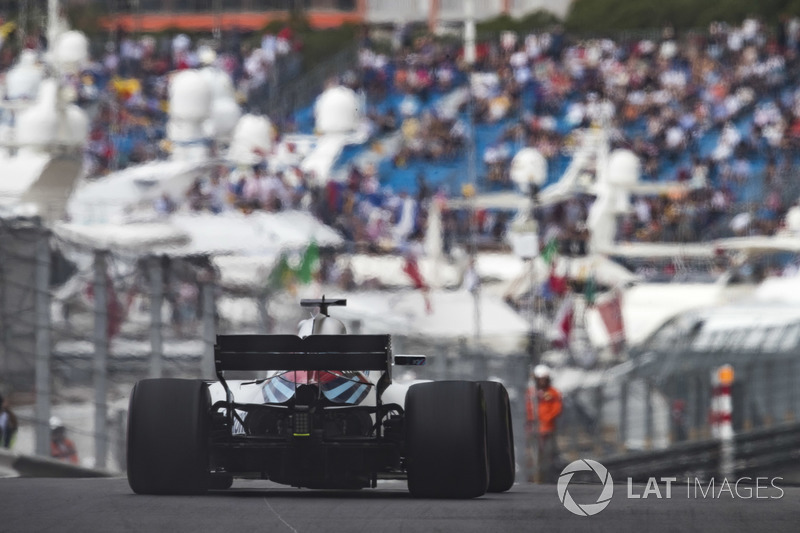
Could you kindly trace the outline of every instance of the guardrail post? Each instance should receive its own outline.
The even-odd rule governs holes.
[[[150,339],[151,349],[149,369],[149,378],[158,378],[162,377],[163,369],[163,342],[162,319],[163,291],[163,270],[161,257],[157,256],[152,256],[147,258],[150,287]]]
[[[774,419],[774,414],[777,410],[776,401],[774,371],[774,365],[772,361],[765,361],[763,367],[765,386],[765,398],[764,421],[764,427],[772,427]]]
[[[604,401],[603,386],[599,384],[593,391],[594,403],[596,408],[596,412],[594,432],[594,444],[595,452],[600,456],[603,452],[604,445],[603,424],[603,403]]]
[[[695,440],[699,438],[699,430],[702,420],[707,412],[707,407],[701,403],[701,398],[699,393],[699,389],[702,385],[698,376],[690,376],[687,380],[689,385],[688,392],[689,428],[689,440]]]
[[[653,389],[651,381],[645,381],[644,387],[645,399],[645,449],[651,450],[653,446],[654,436],[654,427],[652,397]]]
[[[699,411],[699,424],[700,434],[702,438],[709,438],[710,434],[709,413],[709,409],[711,394],[711,383],[704,371],[697,379],[697,385],[699,405],[704,407]]]
[[[113,446],[113,450],[112,455],[116,461],[117,465],[117,470],[122,471],[126,471],[126,458],[127,448],[126,444],[127,430],[127,410],[121,409],[114,414],[112,419],[113,429],[113,436],[112,440]]]
[[[686,398],[686,390],[684,384],[673,377],[664,387],[668,392],[669,403],[668,407],[669,411],[670,427],[670,443],[676,443],[688,441],[688,423],[685,396]]]
[[[36,388],[35,421],[36,451],[37,455],[50,456],[50,432],[49,423],[51,404],[51,377],[50,298],[49,287],[51,262],[49,242],[49,235],[43,228],[39,235],[36,251],[35,276],[35,298],[36,328],[35,339],[36,353],[35,378]]]
[[[571,417],[568,429],[568,443],[569,443],[567,451],[569,457],[577,459],[580,455],[580,430],[577,409],[575,406],[575,402],[573,402],[573,408],[571,411]]]
[[[798,399],[800,395],[798,395],[794,385],[800,377],[800,372],[798,372],[800,365],[797,360],[793,358],[788,361],[787,376],[787,388],[789,392],[787,420],[797,421],[797,407]]]
[[[203,361],[201,366],[204,378],[210,379],[215,376],[216,370],[214,360],[214,347],[216,340],[216,313],[215,292],[216,286],[213,280],[213,276],[208,279],[201,279],[202,314],[204,347],[203,356]]]
[[[620,384],[620,404],[619,421],[618,434],[619,448],[623,451],[628,447],[626,446],[628,435],[628,401],[629,385],[627,380],[623,380]]]
[[[742,393],[744,397],[742,403],[744,412],[743,414],[742,429],[745,431],[752,429],[753,425],[753,416],[752,393],[751,387],[755,381],[754,364],[749,364],[745,369],[745,376],[748,378],[743,382]]]
[[[95,410],[94,429],[95,451],[95,468],[102,469],[106,468],[107,442],[107,421],[106,406],[107,384],[107,361],[109,349],[108,322],[108,307],[107,303],[110,279],[108,278],[106,260],[107,251],[96,250],[94,256],[94,276],[93,285],[94,307],[94,346],[95,354],[94,358],[93,377],[95,393]]]
[[[476,353],[472,355],[476,359],[474,376],[479,379],[483,379],[485,380],[489,378],[489,371],[488,356],[483,353]]]
[[[271,321],[269,316],[267,303],[269,295],[262,293],[255,296],[255,300],[258,317],[258,325],[259,333],[266,334],[271,333]],[[351,333],[356,334],[352,327],[351,329]]]

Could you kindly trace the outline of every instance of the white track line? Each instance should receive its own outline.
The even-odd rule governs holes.
[[[298,533],[298,531],[282,518],[280,514],[273,508],[265,496],[264,500],[267,506],[283,524],[284,524],[294,533]]]

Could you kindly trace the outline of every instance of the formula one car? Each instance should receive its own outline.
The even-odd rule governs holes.
[[[329,316],[328,307],[345,305],[347,301],[323,299],[301,301],[302,306],[319,307],[319,314],[300,323],[300,335],[221,335],[216,337],[215,362],[218,381],[171,379],[145,379],[135,385],[130,398],[127,445],[127,474],[130,487],[137,494],[190,494],[231,487],[234,477],[264,479],[291,486],[326,489],[357,489],[377,486],[378,479],[407,479],[410,492],[417,497],[474,498],[488,492],[505,492],[514,484],[515,464],[509,397],[502,384],[494,382],[446,381],[419,382],[409,386],[392,382],[393,365],[424,365],[426,356],[392,355],[390,335],[347,335],[343,323]],[[263,373],[258,379],[233,380],[229,372]]]

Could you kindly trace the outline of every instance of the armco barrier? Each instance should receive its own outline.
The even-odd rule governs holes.
[[[607,457],[599,460],[609,471],[615,479],[631,478],[634,482],[645,482],[652,477],[675,477],[679,479],[712,477],[717,472],[720,448],[719,442],[715,440],[704,441],[678,444],[664,450],[652,451],[639,451]]]
[[[3,469],[15,471],[19,477],[49,477],[54,478],[58,477],[81,478],[112,477],[116,474],[105,471],[93,469],[49,458],[19,454],[5,450],[0,450],[0,465]]]
[[[631,478],[634,482],[645,482],[652,477],[675,477],[680,480],[694,478],[707,478],[719,476],[720,460],[720,442],[717,438],[694,442],[677,444],[665,449],[656,451],[637,451],[598,459],[609,471],[614,478],[621,479]],[[734,457],[734,475],[757,473],[759,469],[778,467],[785,464],[796,464],[800,458],[800,424],[788,424],[765,429],[759,429],[741,433],[735,436]]]
[[[753,472],[757,473],[758,469],[764,469],[790,463],[797,465],[800,458],[800,424],[789,424],[766,429],[760,429],[737,435],[736,439],[735,464],[737,472]]]

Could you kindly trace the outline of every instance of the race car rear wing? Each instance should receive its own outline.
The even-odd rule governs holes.
[[[358,370],[362,371],[373,370],[392,372],[391,335],[315,335],[304,338],[293,335],[218,335],[216,339],[215,352],[215,366],[218,374],[222,371],[258,371],[281,370],[289,371],[302,370],[332,370],[343,371]]]
[[[227,415],[232,426],[235,418],[243,424],[225,377],[225,371],[383,371],[376,384],[377,389],[375,413],[383,413],[381,394],[392,382],[392,365],[424,365],[427,359],[421,355],[392,355],[391,335],[313,335],[303,338],[293,335],[217,335],[214,350],[214,361],[217,375],[226,393]],[[380,438],[381,430],[379,426],[376,433]]]

